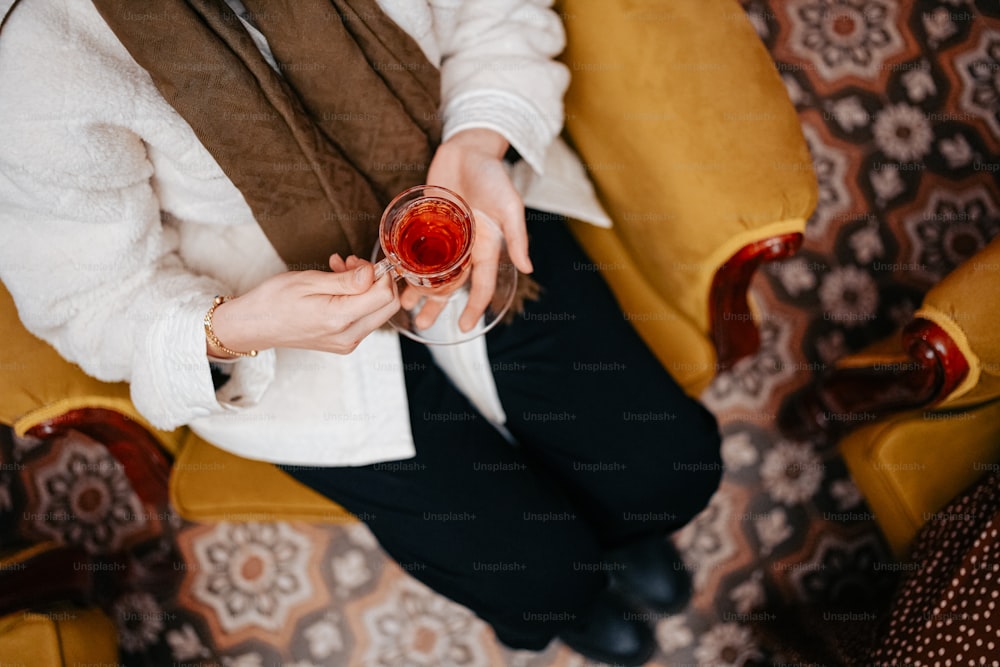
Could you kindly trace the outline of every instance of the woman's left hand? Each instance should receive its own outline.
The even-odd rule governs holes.
[[[469,299],[459,321],[461,331],[471,331],[489,304],[494,294],[502,243],[506,241],[508,253],[515,267],[525,274],[533,270],[528,254],[528,245],[523,202],[510,181],[502,159],[508,147],[507,140],[495,131],[477,128],[459,132],[440,145],[429,167],[427,183],[447,188],[462,196],[473,210],[476,237],[471,256],[472,269]],[[418,329],[430,326],[444,307],[444,302],[427,299],[415,321]],[[423,295],[409,288],[400,297],[401,306],[408,309],[414,307]]]

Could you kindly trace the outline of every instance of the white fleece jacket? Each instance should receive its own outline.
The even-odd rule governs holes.
[[[358,465],[413,456],[398,337],[393,332],[375,331],[350,356],[280,348],[234,363],[232,379],[217,393],[212,387],[201,319],[215,294],[241,293],[286,268],[264,236],[238,190],[86,0],[22,0],[11,9],[0,35],[0,278],[13,296],[24,325],[90,374],[105,381],[128,381],[135,406],[156,426],[167,429],[188,424],[206,439],[241,456],[294,464]],[[513,176],[528,204],[608,225],[578,161],[556,137],[562,125],[561,98],[569,79],[565,67],[551,60],[563,47],[562,27],[548,0],[378,0],[388,15],[417,40],[427,57],[442,68],[444,137],[474,126],[501,131],[526,161]],[[443,365],[484,414],[497,424],[503,420],[482,341],[435,350]]]

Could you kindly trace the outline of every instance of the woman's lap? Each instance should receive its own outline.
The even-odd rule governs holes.
[[[403,357],[416,457],[403,461],[348,468],[295,468],[290,474],[363,517],[384,548],[416,577],[490,621],[506,642],[527,648],[540,647],[604,585],[601,550],[654,534],[665,534],[689,521],[707,502],[717,485],[720,472],[718,433],[713,419],[702,406],[685,395],[631,329],[604,283],[560,221],[546,218],[529,222],[535,273],[544,293],[510,324],[488,333],[487,342],[498,390],[517,444],[511,446],[450,383],[422,345],[403,339]]]

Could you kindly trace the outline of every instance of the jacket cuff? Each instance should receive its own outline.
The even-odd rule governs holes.
[[[460,95],[449,102],[443,113],[443,142],[462,130],[477,128],[491,129],[503,135],[525,162],[539,175],[543,174],[546,150],[560,129],[562,121],[561,117],[546,118],[539,109],[521,97],[502,90],[481,90]]]
[[[251,406],[258,402],[274,376],[275,350],[263,350],[256,357],[240,359],[233,367],[231,378],[217,393],[213,385],[209,362],[206,354],[203,318],[213,296],[200,294],[190,300],[178,304],[169,312],[161,313],[150,327],[137,349],[130,386],[132,400],[138,410],[157,428],[170,430],[186,424],[195,419]]]

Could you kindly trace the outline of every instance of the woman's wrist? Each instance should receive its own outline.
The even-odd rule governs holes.
[[[255,357],[258,353],[258,345],[244,338],[245,327],[238,326],[239,317],[237,315],[239,305],[236,298],[231,296],[216,297],[206,314],[204,320],[204,324],[206,339],[206,352],[209,357],[220,360],[233,360],[243,357]]]
[[[491,155],[501,160],[506,154],[510,144],[503,135],[491,129],[485,128],[470,128],[458,132],[449,138],[444,145],[452,144],[466,148],[470,148]]]

